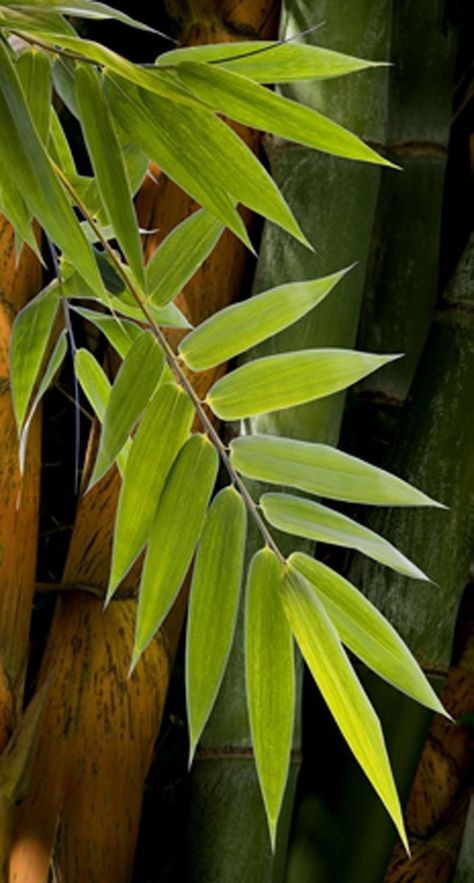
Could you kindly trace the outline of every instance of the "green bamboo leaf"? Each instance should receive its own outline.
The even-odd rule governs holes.
[[[88,490],[108,471],[125,443],[130,433],[142,414],[162,375],[164,364],[164,355],[150,332],[143,332],[134,342],[120,368],[112,388],[109,401],[105,412],[99,448],[90,484]]]
[[[169,304],[182,289],[213,250],[223,231],[223,224],[205,209],[200,209],[173,228],[155,252],[146,267],[148,300],[159,306]]]
[[[104,98],[98,73],[91,66],[76,65],[76,97],[80,114],[84,136],[95,174],[100,196],[119,243],[128,261],[130,267],[141,287],[145,288],[145,276],[143,262],[143,255],[137,221],[129,182],[118,139],[112,121],[108,105]]]
[[[142,329],[134,323],[114,316],[110,316],[96,311],[81,307],[73,306],[72,309],[78,314],[98,328],[121,357],[124,360],[134,342],[142,333]]]
[[[206,436],[197,433],[189,439],[182,448],[171,471],[160,499],[152,527],[141,582],[138,606],[135,644],[132,659],[133,668],[170,609],[183,582],[202,529],[207,508],[218,470],[218,458],[216,450]]]
[[[436,712],[449,717],[412,653],[391,625],[368,599],[349,582],[329,567],[303,553],[292,553],[287,562],[303,575],[317,595],[344,644],[373,671],[414,700]]]
[[[188,126],[186,129],[186,138],[181,143],[181,152],[177,152],[176,137],[179,136],[181,116],[176,111],[176,106],[170,101],[163,101],[160,107],[160,114],[153,113],[144,101],[145,93],[123,79],[109,73],[106,78],[106,92],[114,117],[121,127],[148,156],[155,161],[164,172],[196,200],[201,205],[205,207],[238,236],[246,245],[251,246],[245,226],[227,190],[217,185],[208,169],[199,164],[190,147]]]
[[[148,405],[134,439],[119,497],[115,526],[111,570],[107,599],[111,598],[114,592],[142,550],[148,539],[157,504],[171,468],[190,431],[194,414],[194,408],[188,396],[174,383],[165,383],[160,386]]]
[[[328,445],[308,443],[287,438],[256,434],[233,439],[230,444],[232,465],[240,472],[249,478],[294,487],[323,497],[362,504],[390,506],[425,506],[444,507],[400,478]]]
[[[356,676],[333,626],[316,594],[301,575],[289,568],[281,594],[282,600],[291,628],[304,658],[337,724],[355,757],[389,813],[407,850],[408,846],[401,809],[379,720]]]
[[[385,62],[376,62],[347,55],[321,47],[292,42],[283,43],[276,41],[244,41],[236,43],[221,43],[205,46],[191,46],[169,51],[158,57],[157,62],[159,66],[177,65],[185,61],[211,63],[243,75],[260,83],[275,84],[307,79],[329,79],[349,74],[364,69],[384,66]]]
[[[33,215],[37,218],[50,237],[70,260],[93,289],[102,292],[103,288],[94,258],[64,191],[54,173],[49,159],[40,140],[26,103],[21,85],[5,44],[0,41],[0,117],[2,121],[0,128],[0,165],[4,162],[6,168],[15,169],[16,182]]]
[[[102,424],[110,396],[111,385],[103,369],[91,353],[87,350],[81,348],[76,351],[74,365],[77,378],[85,395],[98,419]],[[119,472],[123,477],[131,445],[131,439],[128,439],[116,459]]]
[[[61,14],[45,10],[44,7],[32,7],[31,5],[27,7],[8,5],[4,3],[0,7],[0,28],[10,29],[27,33],[34,33],[45,31],[60,34],[75,34],[74,30]]]
[[[103,3],[92,0],[68,0],[64,2],[60,0],[5,0],[3,5],[34,10],[38,9],[42,12],[55,12],[76,17],[100,20],[110,19],[115,20],[134,28],[154,33],[158,33],[154,28],[134,19],[122,12]]]
[[[46,144],[48,139],[50,123],[52,87],[51,66],[51,60],[47,54],[32,48],[21,53],[16,63],[16,68],[32,118],[41,141]]]
[[[295,683],[293,645],[291,630],[280,600],[283,577],[283,569],[274,552],[266,547],[255,554],[250,564],[247,587],[245,634],[245,662],[247,701],[256,766],[265,806],[273,850],[275,847],[276,829],[288,774],[294,721]]]
[[[191,369],[198,371],[209,368],[224,362],[289,326],[307,313],[323,300],[346,273],[347,269],[320,279],[282,285],[253,297],[246,301],[225,308],[202,323],[181,341],[179,348],[180,355]]]
[[[77,175],[75,162],[69,144],[58,115],[54,108],[55,107],[51,107],[50,126],[50,137],[49,150],[52,157],[56,163],[68,177]]]
[[[18,256],[25,241],[35,254],[40,262],[43,263],[41,254],[32,227],[32,216],[24,200],[19,191],[10,177],[6,176],[0,182],[0,211],[8,220],[13,226],[15,233],[16,251]]]
[[[349,131],[314,110],[275,93],[242,75],[215,65],[186,62],[179,65],[176,70],[180,80],[189,90],[216,110],[243,124],[309,147],[341,157],[393,167],[390,162],[375,152]]]
[[[390,543],[379,535],[348,517],[311,500],[287,494],[266,493],[259,500],[266,518],[275,527],[287,533],[326,543],[358,550],[369,557],[412,579],[429,580],[425,574]]]
[[[20,431],[25,419],[28,407],[46,352],[59,306],[59,298],[54,283],[25,306],[16,317],[13,327],[10,355],[11,375],[11,386],[14,411],[18,430]]]
[[[19,440],[19,454],[20,472],[23,473],[25,464],[28,436],[30,428],[35,414],[45,393],[52,383],[56,374],[61,366],[67,351],[67,343],[66,332],[64,329],[60,334],[56,342],[35,396],[21,432]]]
[[[217,381],[208,393],[207,402],[215,414],[222,419],[233,420],[287,408],[330,395],[343,389],[400,356],[386,356],[339,349],[319,349],[285,353],[257,359],[236,369]]]
[[[197,744],[214,705],[225,671],[232,643],[237,616],[240,593],[247,526],[247,512],[241,496],[233,487],[227,487],[216,496],[207,515],[194,566],[187,625],[186,654],[186,682],[187,712],[190,735],[190,764],[193,758]]]

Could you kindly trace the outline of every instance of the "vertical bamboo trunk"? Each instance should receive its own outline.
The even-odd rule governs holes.
[[[101,599],[82,591],[68,591],[58,603],[41,670],[40,683],[50,681],[49,695],[30,787],[17,815],[10,869],[10,883],[45,883],[51,860],[58,878],[71,883],[126,883],[131,876],[145,778],[159,730],[170,672],[184,617],[187,596],[185,590],[130,680],[128,676],[136,610],[135,596],[140,570],[138,565],[127,578],[116,601],[104,612]],[[113,523],[120,481],[114,469],[95,489],[80,501],[64,576],[64,584],[105,594],[109,571]],[[196,324],[240,295],[248,255],[241,243],[225,232],[216,250],[180,295],[180,306]],[[275,3],[269,0],[255,9],[252,3],[204,3],[180,4],[183,43],[237,39],[252,25],[257,35],[267,36],[273,20]],[[192,201],[155,169],[156,181],[147,179],[136,203],[141,225],[159,232],[145,238],[146,257],[150,256],[163,237],[196,207]],[[196,380],[198,392],[204,396],[216,378],[217,371],[202,373]],[[240,131],[255,150],[259,144],[255,133]]]
[[[41,282],[41,268],[37,259],[28,247],[24,247],[17,262],[14,230],[4,217],[0,215],[0,421],[2,444],[0,465],[0,755],[6,747],[18,723],[23,703],[23,688],[27,662],[29,633],[35,578],[38,520],[40,449],[40,416],[34,420],[29,442],[25,473],[22,480],[18,465],[18,440],[11,400],[9,378],[9,347],[13,321],[18,311],[39,291]],[[0,878],[5,874],[12,809],[10,802],[0,800]]]
[[[254,288],[255,292],[292,280],[315,277],[358,260],[359,266],[315,313],[271,342],[272,352],[323,345],[351,346],[355,339],[380,173],[375,168],[344,162],[281,141],[267,140],[266,145],[271,171],[317,252],[311,254],[273,226],[265,225]],[[192,776],[189,877],[197,883],[222,883],[231,879],[260,883],[283,880],[287,841],[300,755],[299,711],[296,724],[291,770],[279,829],[276,856],[271,856],[268,833],[252,755],[245,699],[242,622],[239,623],[226,677],[198,751]],[[335,4],[287,1],[283,5],[281,35],[286,37],[325,19],[327,25],[313,39],[335,49],[374,58],[386,58],[389,37],[388,16],[389,3],[374,4],[363,1]],[[286,88],[284,93],[330,114],[365,137],[382,142],[385,136],[386,72],[382,71],[324,84],[300,84]],[[325,401],[252,420],[250,430],[314,440],[337,442],[344,401],[343,396],[335,396]],[[261,544],[258,537],[250,533],[247,551],[248,559]],[[264,345],[257,349],[259,356],[268,351]]]

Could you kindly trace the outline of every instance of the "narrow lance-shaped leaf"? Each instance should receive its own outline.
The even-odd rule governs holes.
[[[186,654],[186,686],[187,708],[190,736],[190,763],[193,758],[196,747],[216,699],[225,670],[231,647],[237,615],[241,584],[246,535],[247,519],[246,509],[241,496],[233,487],[227,487],[216,496],[207,515],[194,566],[187,625]]]
[[[380,723],[376,714],[358,680],[338,638],[336,631],[317,596],[303,577],[291,568],[287,574],[281,594],[282,601],[293,633],[303,656],[341,732],[362,768],[390,815],[407,850],[408,846],[401,810]]]
[[[55,107],[51,107],[50,126],[50,134],[49,151],[51,155],[56,163],[68,177],[73,176],[77,174],[75,163],[70,146],[62,126],[59,116],[54,108]]]
[[[207,508],[217,474],[218,456],[215,448],[205,435],[196,434],[187,441],[181,450],[171,471],[160,499],[152,527],[140,588],[137,617],[136,634],[132,662],[132,669],[164,620],[183,582],[202,529]]]
[[[65,15],[69,15],[81,18],[88,18],[97,20],[112,19],[132,27],[154,33],[159,33],[152,27],[134,19],[126,14],[103,3],[92,0],[67,0],[63,2],[59,0],[5,0],[5,5],[10,5],[16,7],[37,8],[41,11],[56,11]]]
[[[27,305],[17,316],[14,323],[11,344],[10,358],[11,362],[11,385],[14,411],[18,429],[20,430],[25,419],[30,399],[34,389],[50,338],[59,305],[59,301],[56,284],[54,282],[46,291],[38,296]]]
[[[240,41],[236,43],[219,43],[210,45],[184,47],[164,53],[157,58],[158,66],[176,65],[185,61],[210,63],[241,74],[260,83],[275,84],[307,79],[327,79],[345,75],[369,68],[385,66],[385,62],[376,62],[351,56],[321,47],[294,42],[265,41]]]
[[[169,304],[182,289],[214,248],[224,228],[223,224],[208,211],[202,209],[195,212],[175,227],[168,235],[154,253],[146,268],[148,299],[157,305]]]
[[[393,165],[366,145],[356,136],[341,126],[312,109],[277,94],[242,75],[215,65],[188,62],[184,62],[176,68],[179,79],[189,90],[218,111],[243,124],[327,153],[355,160],[389,166]]]
[[[252,435],[233,439],[230,444],[232,465],[243,475],[257,480],[294,487],[327,498],[372,505],[397,506],[431,506],[444,508],[440,504],[398,477],[328,445],[307,443],[288,438],[262,435]]]
[[[259,500],[266,518],[273,526],[287,533],[314,540],[358,550],[369,557],[410,578],[429,581],[427,576],[414,564],[385,539],[366,527],[359,524],[350,518],[311,500],[287,494],[266,493]]]
[[[159,387],[148,405],[133,442],[132,448],[120,493],[115,524],[111,571],[107,599],[109,599],[136,559],[147,541],[158,502],[166,480],[177,454],[189,435],[194,414],[194,407],[182,388],[173,383],[166,383]]]
[[[164,355],[155,340],[149,332],[143,332],[134,343],[120,368],[113,386],[105,412],[99,448],[89,489],[107,472],[125,443],[130,433],[142,414],[151,396],[158,385],[164,366]]]
[[[145,288],[145,278],[141,242],[130,186],[118,138],[114,128],[108,105],[104,98],[98,73],[91,66],[80,65],[76,66],[76,96],[86,143],[96,177],[99,192],[111,223],[132,271],[141,286]]]
[[[31,49],[21,53],[16,64],[17,70],[30,111],[40,139],[46,144],[48,139],[50,123],[52,84],[51,69],[51,61],[47,54],[36,49]]]
[[[19,454],[20,470],[23,474],[25,464],[28,436],[33,418],[44,395],[51,384],[63,361],[67,351],[67,343],[66,332],[64,329],[60,334],[54,347],[42,378],[27,417],[20,434],[19,445]]]
[[[327,349],[298,351],[270,356],[255,360],[238,368],[217,381],[208,393],[207,402],[216,415],[222,419],[233,420],[287,408],[330,395],[346,388],[353,383],[399,356],[384,356],[347,350]]]
[[[136,324],[125,319],[120,319],[116,316],[110,316],[96,311],[81,307],[73,306],[72,308],[75,312],[94,325],[99,329],[123,360],[125,358],[134,342],[142,333],[142,329]]]
[[[273,849],[275,845],[277,824],[288,774],[294,719],[295,685],[293,643],[291,631],[281,603],[283,569],[274,552],[265,547],[254,555],[249,568],[246,603],[245,640],[245,661],[247,700],[252,740],[257,770],[265,806]]]
[[[94,357],[87,349],[79,348],[75,354],[74,369],[82,389],[93,410],[96,417],[102,424],[110,396],[111,385],[103,369]],[[118,470],[123,476],[131,445],[131,439],[128,439],[116,459]]]
[[[347,269],[320,279],[282,285],[253,297],[242,303],[232,305],[220,311],[201,324],[182,340],[179,347],[179,353],[189,367],[193,370],[200,371],[222,363],[291,325],[322,301],[346,273]]]
[[[437,696],[412,653],[391,625],[365,596],[352,584],[326,565],[303,553],[293,553],[288,560],[290,565],[303,575],[317,595],[344,644],[373,671],[416,701],[436,712],[448,716]]]
[[[19,191],[10,177],[4,177],[0,182],[0,211],[8,220],[11,224],[15,232],[15,238],[16,254],[19,255],[23,243],[27,243],[37,257],[41,264],[43,263],[41,253],[32,228],[32,215]]]

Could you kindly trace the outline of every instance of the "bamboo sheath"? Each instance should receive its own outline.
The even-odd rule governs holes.
[[[380,176],[378,169],[342,161],[286,143],[266,139],[266,147],[272,173],[316,251],[312,255],[272,225],[265,225],[254,288],[257,292],[288,281],[319,276],[359,260],[359,265],[341,284],[330,298],[303,321],[249,355],[317,346],[351,346],[355,338]],[[233,878],[252,883],[275,883],[283,879],[287,841],[300,755],[299,710],[295,730],[293,757],[275,856],[271,855],[267,828],[253,761],[245,698],[243,647],[243,624],[239,624],[226,676],[197,755],[192,776],[192,799],[190,829],[190,879],[198,883],[223,883]],[[357,2],[335,4],[287,1],[283,5],[281,36],[298,33],[324,19],[326,26],[309,39],[338,50],[378,59],[386,58],[389,36],[387,3]],[[387,73],[383,70],[322,84],[304,83],[285,88],[285,94],[324,111],[365,137],[384,141]],[[255,419],[247,430],[332,442],[337,442],[344,401],[341,395],[320,402]],[[250,557],[262,543],[251,532],[246,556]]]
[[[16,817],[9,883],[45,883],[51,861],[59,878],[71,883],[118,883],[130,880],[144,784],[160,725],[170,672],[185,613],[186,595],[184,591],[131,678],[127,678],[134,632],[136,601],[116,600],[103,612],[101,600],[83,592],[70,592],[58,602],[40,674],[40,683],[49,681],[49,694],[29,789]],[[109,570],[114,516],[119,487],[118,473],[113,469],[79,504],[64,576],[64,584],[86,586],[105,592]],[[215,251],[180,296],[180,305],[194,322],[199,322],[240,295],[247,257],[243,245],[225,232]],[[255,27],[254,37],[270,35],[275,3],[259,3],[257,19],[254,4],[180,4],[185,42],[239,39],[239,14],[244,28]],[[196,207],[186,196],[154,168],[155,180],[147,179],[136,203],[141,226],[159,231],[144,238],[145,252],[148,258],[164,236]],[[135,566],[118,592],[128,596],[137,590],[140,568]],[[204,396],[218,374],[208,371],[196,377],[198,392]],[[255,149],[258,143],[255,133],[247,133],[247,140]]]

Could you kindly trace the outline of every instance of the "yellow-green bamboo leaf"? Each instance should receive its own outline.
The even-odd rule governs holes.
[[[45,371],[42,377],[28,414],[20,433],[19,444],[19,456],[20,470],[23,474],[25,464],[27,443],[29,432],[33,418],[45,393],[53,381],[55,376],[61,366],[67,351],[66,331],[64,330],[60,333],[47,364]]]
[[[196,434],[186,442],[179,453],[166,483],[153,520],[140,588],[135,639],[132,661],[133,668],[170,609],[183,582],[202,529],[218,470],[218,456],[215,448],[205,435]]]
[[[50,126],[50,117],[52,104],[51,99],[52,91],[51,58],[45,53],[36,49],[29,49],[21,53],[16,63],[16,67],[33,121],[41,141],[47,145]]]
[[[41,12],[55,12],[76,17],[97,20],[103,20],[110,19],[118,21],[131,27],[155,33],[159,33],[152,27],[134,19],[126,14],[103,3],[92,0],[67,0],[63,2],[59,0],[15,0],[11,2],[5,1],[5,5],[33,10],[37,8]]]
[[[312,109],[275,93],[242,75],[219,66],[195,62],[183,62],[176,69],[180,80],[185,87],[216,110],[243,124],[278,136],[314,149],[345,158],[387,166],[393,166],[390,162],[378,154],[348,130]]]
[[[214,384],[207,396],[207,402],[215,414],[222,419],[233,420],[287,408],[324,397],[342,390],[399,356],[384,356],[341,349],[318,349],[286,353],[266,357],[252,361],[229,373]]]
[[[156,507],[170,470],[179,451],[189,435],[194,414],[194,407],[183,389],[174,383],[164,383],[158,389],[148,405],[133,442],[119,497],[115,524],[111,571],[107,598],[109,599],[142,550],[148,539]]]
[[[398,477],[328,445],[303,442],[288,438],[256,434],[233,439],[230,444],[232,465],[243,475],[258,480],[292,487],[328,498],[363,504],[390,506],[425,506],[444,507],[420,491]]]
[[[116,316],[112,316],[82,307],[72,306],[73,310],[99,329],[123,360],[125,358],[134,342],[142,333],[142,329],[135,323]]]
[[[102,423],[110,396],[111,384],[101,366],[88,350],[79,347],[75,354],[74,367],[76,376],[86,397],[90,404],[98,420]],[[119,472],[123,476],[132,440],[128,439],[116,459]]]
[[[154,337],[148,332],[142,332],[132,345],[120,368],[112,388],[104,416],[99,447],[89,489],[105,474],[112,465],[135,425],[141,416],[150,398],[158,385],[164,366],[164,356]]]
[[[289,564],[303,575],[317,595],[343,643],[352,652],[377,674],[414,700],[436,712],[448,716],[441,703],[412,653],[393,627],[369,600],[351,583],[329,567],[304,553],[293,553],[288,560]]]
[[[257,551],[250,563],[246,594],[245,631],[245,663],[247,702],[255,761],[269,826],[272,849],[275,845],[277,824],[288,774],[294,721],[295,683],[293,642],[290,627],[281,603],[281,593],[284,571],[274,552],[267,548]]]
[[[50,128],[50,135],[49,150],[50,154],[56,163],[68,177],[77,175],[77,171],[72,152],[60,119],[55,109],[51,105]],[[91,228],[87,227],[88,231]]]
[[[95,174],[100,196],[119,243],[135,277],[142,287],[145,288],[145,278],[142,248],[130,185],[119,141],[112,120],[108,105],[104,98],[99,75],[91,66],[77,64],[75,77],[76,97],[86,144]]]
[[[201,371],[224,362],[284,329],[306,314],[324,299],[347,272],[346,269],[325,278],[282,285],[253,297],[241,303],[232,305],[220,311],[201,324],[182,340],[179,347],[179,353],[191,370]]]
[[[232,643],[237,616],[242,576],[247,524],[246,508],[241,496],[233,487],[227,487],[216,496],[207,515],[194,566],[187,622],[186,661],[186,685],[187,711],[190,735],[190,762],[192,761],[197,744],[214,705],[224,674]]]
[[[13,327],[10,354],[12,399],[17,426],[20,431],[25,419],[28,407],[48,345],[59,306],[57,288],[54,284],[27,304],[16,317]]]
[[[412,562],[384,538],[348,517],[311,500],[287,494],[267,493],[260,498],[260,503],[267,520],[278,529],[293,535],[357,550],[384,565],[410,578],[429,581],[428,577]]]
[[[303,656],[341,732],[358,762],[388,811],[407,850],[408,846],[401,809],[380,722],[353,669],[332,624],[316,594],[303,577],[290,567],[280,595],[293,633]]]

